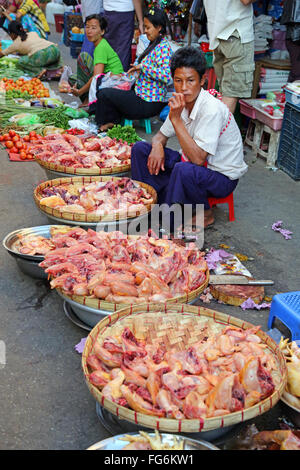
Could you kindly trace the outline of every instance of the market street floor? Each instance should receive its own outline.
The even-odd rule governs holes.
[[[1,272],[0,295],[1,299],[0,338],[6,345],[6,364],[0,371],[1,418],[0,423],[0,449],[84,449],[109,435],[98,419],[94,400],[85,383],[81,367],[81,357],[73,347],[89,334],[75,325],[64,315],[62,299],[49,288],[47,281],[38,281],[22,273],[14,260],[3,247],[0,253]],[[246,255],[253,259],[244,263],[255,279],[273,279],[274,285],[265,289],[267,295],[272,296],[276,293],[299,290],[300,256],[300,182],[296,182],[283,172],[267,169],[265,161],[257,157],[245,146],[246,160],[250,169],[239,183],[234,194],[236,220],[229,223],[227,206],[221,205],[214,209],[215,225],[205,233],[205,248],[219,248],[221,243],[230,246],[227,251]],[[41,181],[46,179],[44,170],[35,162],[9,162],[6,152],[1,150],[0,194],[1,198],[0,216],[1,220],[0,235],[2,239],[11,231],[21,228],[49,224],[48,218],[37,209],[33,199],[33,190]],[[197,304],[243,319],[267,331],[268,309],[243,311],[240,307],[232,307],[213,300],[207,305],[198,300]],[[262,429],[275,429],[284,415],[283,403],[279,402],[272,410],[253,420]],[[279,220],[283,220],[283,227],[293,232],[291,239],[287,240],[279,233],[272,230],[270,226]],[[70,57],[68,48],[60,44],[65,64],[71,64],[75,72],[76,61]],[[157,118],[151,123],[154,133],[161,126]],[[138,134],[150,141],[151,137],[137,127]],[[179,149],[175,139],[171,139],[169,143],[172,148]],[[57,34],[52,34],[51,41],[60,39]],[[275,325],[286,334],[286,330],[279,323]],[[53,89],[57,90],[57,82],[50,82]],[[74,97],[66,96],[68,102],[75,101]]]

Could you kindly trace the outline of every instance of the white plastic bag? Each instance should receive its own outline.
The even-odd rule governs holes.
[[[71,67],[67,65],[66,64],[63,68],[63,72],[62,72],[58,86],[60,92],[64,92],[68,93],[71,91],[71,87],[68,81],[73,72]]]
[[[102,74],[98,75],[96,75],[94,76],[90,85],[89,94],[89,104],[91,104],[96,101],[97,101],[97,99],[96,95],[97,89],[96,84],[97,86],[97,81],[98,77]]]

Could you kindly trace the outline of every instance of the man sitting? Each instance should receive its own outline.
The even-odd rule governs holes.
[[[204,90],[206,62],[204,54],[200,50],[193,47],[185,47],[176,51],[171,60],[171,70],[175,91],[169,102],[170,111],[166,120],[152,141],[152,145],[145,142],[137,142],[132,149],[131,162],[132,178],[150,185],[158,192],[158,204],[204,204],[204,228],[213,224],[214,220],[213,212],[208,203],[208,197],[222,198],[228,196],[236,187],[240,177],[246,173],[248,167],[244,161],[242,138],[238,127],[232,115],[227,106],[209,92]],[[166,147],[168,139],[176,135],[181,148],[179,152]]]

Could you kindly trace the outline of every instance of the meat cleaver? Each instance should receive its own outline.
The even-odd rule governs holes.
[[[216,285],[228,285],[226,284],[233,285],[259,285],[266,286],[273,285],[275,281],[269,280],[257,280],[249,278],[245,276],[239,275],[210,275],[209,280],[209,284]]]

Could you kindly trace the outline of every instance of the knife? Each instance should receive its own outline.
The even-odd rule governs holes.
[[[232,285],[230,284],[239,285],[263,285],[267,286],[275,284],[274,283],[274,281],[270,280],[259,280],[249,279],[248,277],[236,275],[210,275],[209,280],[209,284],[216,285],[223,285],[227,284]]]

